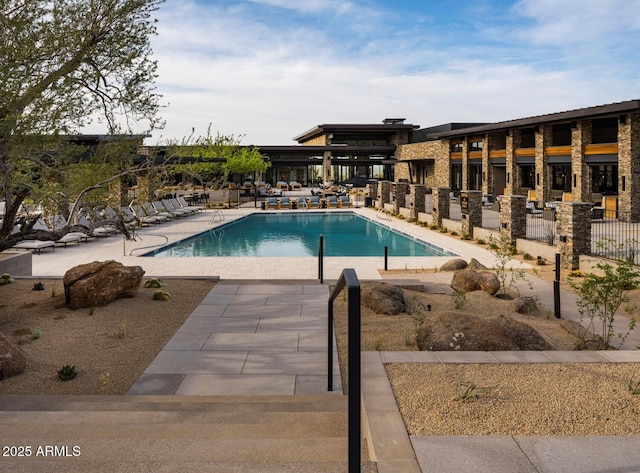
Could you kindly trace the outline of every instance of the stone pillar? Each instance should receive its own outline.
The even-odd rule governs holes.
[[[618,218],[623,221],[634,222],[640,221],[640,116],[637,114],[624,115],[619,118],[618,135],[618,205],[619,213]]]
[[[323,183],[328,183],[326,182],[332,181],[331,170],[332,155],[331,151],[325,151],[323,154],[322,169],[323,167]]]
[[[526,237],[526,196],[518,195],[507,195],[500,198],[500,235],[509,238],[512,244],[516,245],[516,239]]]
[[[380,181],[378,188],[378,198],[381,209],[384,209],[384,204],[390,203],[391,201],[392,181]]]
[[[128,187],[127,176],[122,176],[121,178],[112,180],[108,185],[109,192],[108,201],[108,205],[115,208],[118,208],[129,204],[128,191]]]
[[[572,161],[571,165],[572,173],[572,200],[578,202],[591,201],[591,182],[589,174],[589,167],[586,163],[584,157],[585,146],[591,143],[592,139],[592,124],[591,120],[585,120],[576,123],[572,128]]]
[[[590,215],[592,204],[583,202],[558,202],[556,209],[556,221],[558,237],[558,250],[560,254],[561,266],[566,269],[574,270],[579,268],[579,256],[582,254],[589,254],[591,247],[591,224]]]
[[[482,199],[483,191],[461,191],[461,200],[462,218],[461,222],[462,230],[462,234],[473,237],[473,231],[475,227],[482,227]]]
[[[372,201],[372,205],[375,206],[377,205],[375,201],[377,200],[378,196],[378,181],[372,181],[366,186],[367,190],[367,194],[369,198],[370,197]]]
[[[395,184],[394,213],[398,214],[401,208],[406,208],[406,198],[407,192],[409,188],[409,183],[400,182]]]
[[[432,197],[433,199],[433,212],[432,210],[433,223],[441,227],[443,219],[448,219],[450,215],[450,196],[451,188],[447,187],[437,187],[433,189]]]
[[[425,206],[426,186],[422,185],[414,185],[416,184],[410,186],[410,198],[411,202],[410,213],[410,218],[418,220],[418,214],[422,212],[424,214],[426,210]]]
[[[148,202],[156,199],[153,198],[153,188],[152,180],[149,173],[144,172],[142,173],[138,173],[136,177],[137,179],[137,187],[134,201],[140,203]]]

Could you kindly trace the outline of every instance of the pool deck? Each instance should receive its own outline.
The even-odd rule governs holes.
[[[259,209],[249,208],[223,210],[224,222],[217,218],[213,221],[214,211],[207,211],[198,215],[155,226],[142,228],[136,237],[137,241],[126,241],[120,236],[113,236],[63,248],[56,248],[55,252],[48,250],[33,255],[33,275],[41,277],[60,277],[73,266],[98,260],[115,260],[127,265],[138,265],[145,269],[145,276],[208,277],[216,276],[222,279],[318,279],[318,257],[140,257],[144,252],[152,250],[163,244],[176,242],[193,235],[219,226],[252,213],[265,213]],[[423,239],[437,246],[455,253],[468,260],[473,257],[489,267],[493,267],[493,256],[486,250],[417,225],[396,219],[392,222],[377,218],[374,210],[366,208],[332,209],[329,212],[353,212],[377,221],[383,225],[388,225],[411,236]],[[384,249],[381,247],[381,257],[324,257],[324,274],[325,279],[337,279],[344,268],[355,268],[360,279],[381,279],[379,270],[384,268]],[[388,257],[388,269],[435,269],[452,256],[438,257]],[[327,210],[309,210],[308,212],[327,212]],[[284,211],[277,212],[307,212],[303,210]]]

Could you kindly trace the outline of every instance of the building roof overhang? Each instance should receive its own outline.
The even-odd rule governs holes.
[[[344,133],[348,132],[353,133],[369,133],[380,134],[404,131],[408,132],[419,128],[419,125],[392,123],[390,124],[327,124],[319,125],[293,138],[293,140],[301,143],[317,137],[332,133]]]
[[[516,128],[526,128],[545,124],[549,124],[594,118],[600,118],[608,116],[613,116],[630,113],[640,113],[640,100],[631,100],[627,101],[590,107],[536,116],[493,123],[437,133],[428,134],[427,137],[430,141],[445,138],[466,136],[485,133],[503,131]]]

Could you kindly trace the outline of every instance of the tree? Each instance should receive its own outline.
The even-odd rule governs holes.
[[[68,138],[93,121],[105,124],[107,134],[130,135],[134,126],[145,126],[147,132],[162,125],[157,116],[160,96],[154,92],[157,64],[151,57],[150,38],[157,33],[153,14],[164,0],[0,0],[0,30],[4,33],[0,45],[0,191],[6,205],[5,215],[0,232],[0,249],[11,233],[20,204],[31,194],[59,192],[51,183],[60,181],[60,175],[66,171],[73,151]]]
[[[241,174],[256,172],[264,172],[272,165],[267,157],[262,155],[257,147],[241,147],[242,136],[226,135],[217,134],[212,136],[210,126],[206,135],[197,138],[189,137],[179,146],[174,144],[169,146],[174,154],[181,157],[182,162],[171,167],[171,173],[186,175],[197,180],[203,185],[211,185],[218,186],[228,179],[231,174],[237,173]]]

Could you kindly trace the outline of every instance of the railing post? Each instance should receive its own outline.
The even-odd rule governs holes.
[[[384,248],[384,270],[387,271],[388,269],[388,248],[386,245]]]
[[[323,284],[323,246],[324,248],[323,241],[323,235],[320,235],[319,241],[318,260],[318,280],[319,278],[321,284]]]
[[[330,295],[328,311],[329,327],[328,332],[328,390],[333,391],[333,343],[332,339],[333,331],[333,302],[346,286],[348,299],[348,365],[349,381],[348,404],[348,473],[359,473],[361,468],[361,331],[360,284],[354,269],[344,269]]]

